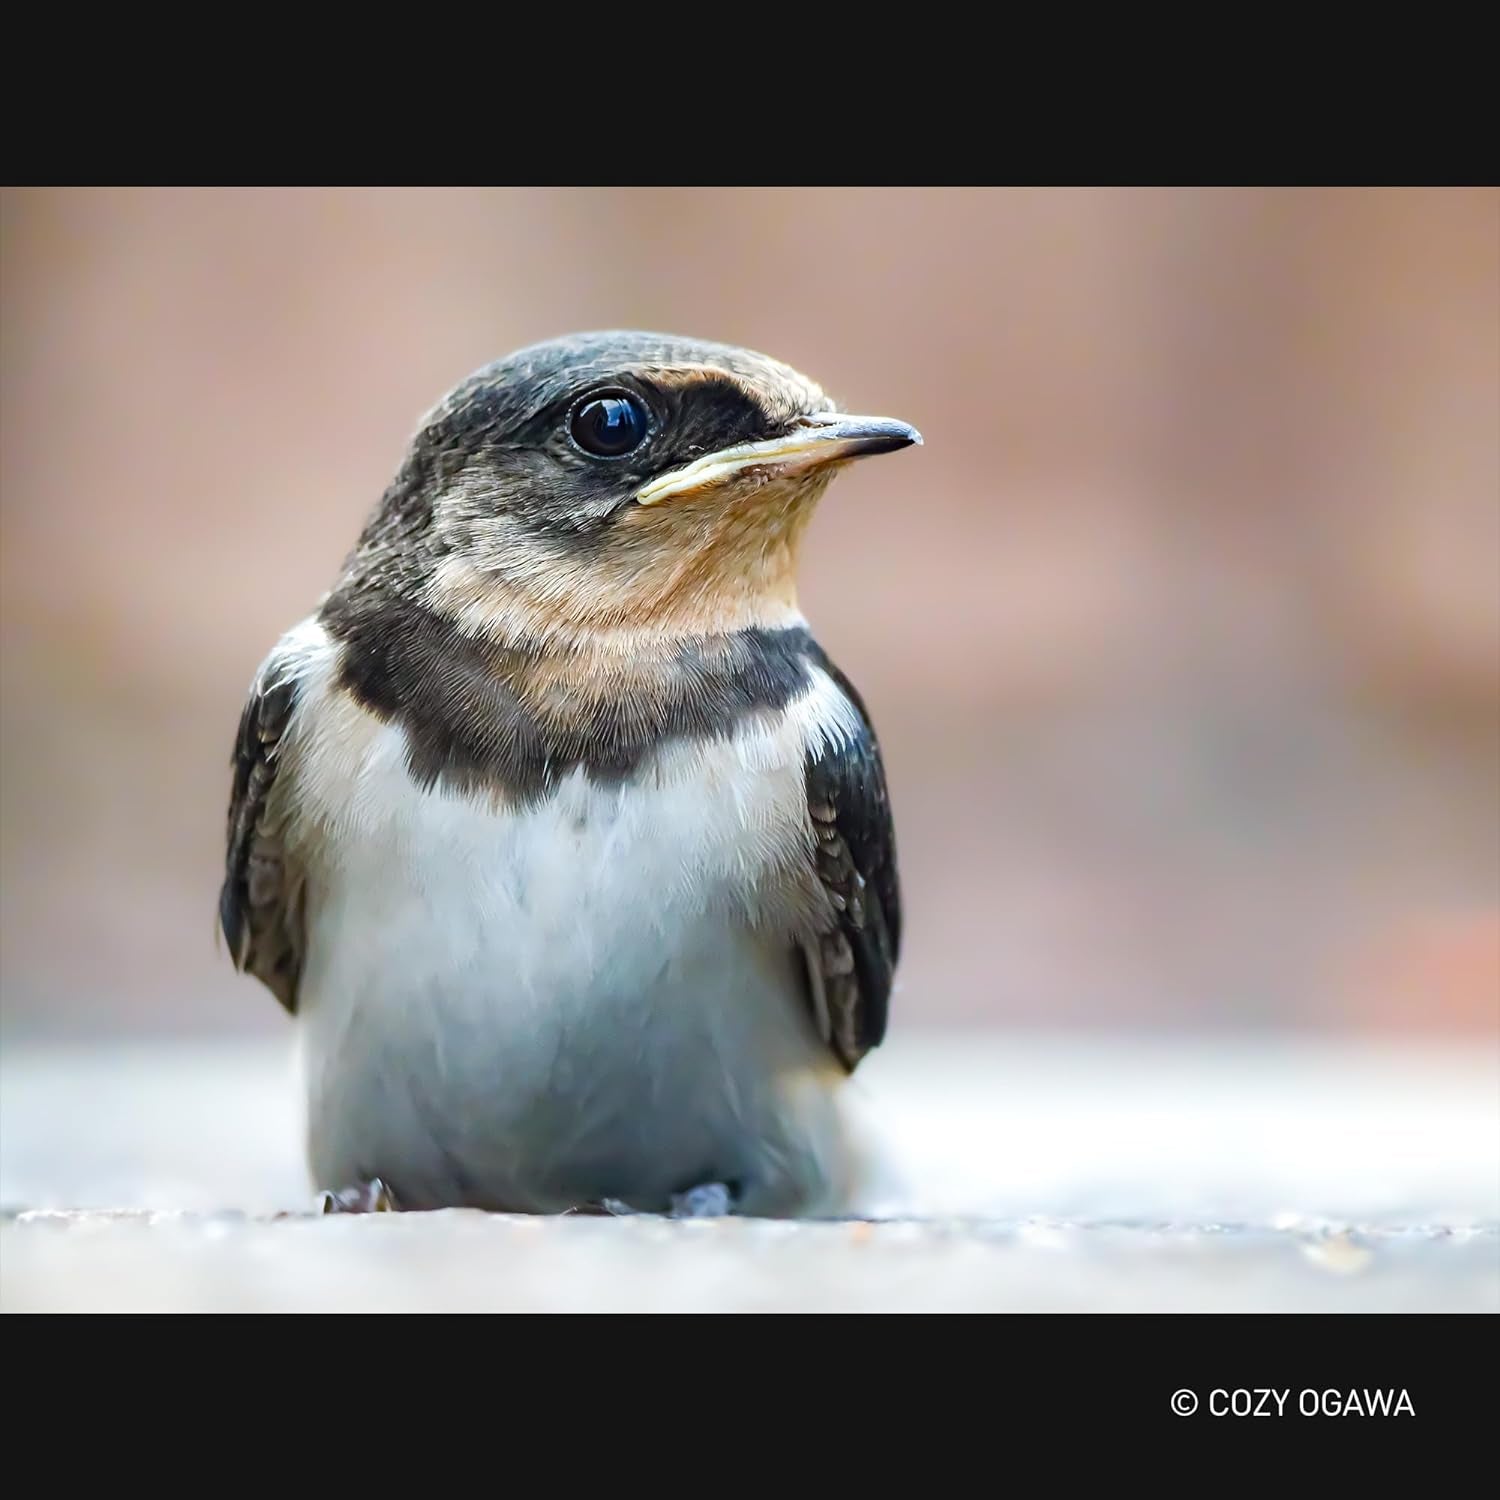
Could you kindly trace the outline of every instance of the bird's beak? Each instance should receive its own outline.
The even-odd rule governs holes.
[[[707,455],[685,466],[654,478],[637,493],[637,503],[646,506],[701,492],[754,469],[779,478],[833,464],[922,444],[921,435],[907,423],[882,417],[849,416],[829,413],[803,417],[787,434],[768,440],[738,445]]]

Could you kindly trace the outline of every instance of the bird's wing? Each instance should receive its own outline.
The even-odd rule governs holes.
[[[220,921],[236,969],[251,974],[267,986],[289,1012],[295,1013],[304,950],[303,881],[285,846],[276,796],[278,770],[286,734],[298,697],[302,659],[284,643],[269,655],[258,671],[241,714],[233,755],[233,778],[227,821],[225,877],[219,900]]]
[[[859,734],[809,754],[805,769],[807,805],[813,835],[816,873],[834,911],[833,924],[805,946],[813,1009],[826,1040],[849,1072],[884,1038],[901,934],[901,903],[894,832],[885,774],[877,739],[861,698],[841,672],[826,659],[821,663],[859,713]]]

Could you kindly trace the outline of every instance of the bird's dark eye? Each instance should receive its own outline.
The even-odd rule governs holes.
[[[570,434],[580,448],[592,455],[602,457],[619,457],[634,450],[646,439],[649,425],[648,415],[642,403],[633,396],[622,394],[586,399],[574,411],[570,420]]]

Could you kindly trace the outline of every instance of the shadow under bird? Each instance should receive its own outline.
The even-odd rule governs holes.
[[[848,462],[922,441],[903,421],[840,414],[816,384],[779,362],[744,349],[664,335],[613,331],[569,337],[522,350],[466,378],[426,418],[331,591],[275,647],[255,675],[237,732],[220,919],[236,967],[263,981],[301,1026],[310,1169],[328,1210],[473,1208],[542,1214],[570,1210],[786,1217],[840,1212],[860,1179],[860,1154],[840,1089],[884,1032],[902,930],[895,844],[881,753],[860,695],[814,640],[797,602],[800,539],[832,475]]]

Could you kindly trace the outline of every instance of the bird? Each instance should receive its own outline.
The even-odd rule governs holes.
[[[856,687],[820,646],[798,604],[798,561],[809,522],[832,477],[853,461],[922,443],[906,421],[845,414],[814,380],[764,353],[684,336],[620,330],[568,335],[522,348],[466,376],[419,421],[400,464],[329,589],[255,669],[234,741],[219,925],[235,970],[261,982],[294,1020],[299,1045],[306,1166],[323,1213],[480,1209],[495,1213],[797,1218],[844,1215],[865,1169],[845,1086],[886,1034],[902,936],[901,891],[887,775],[871,718]]]

